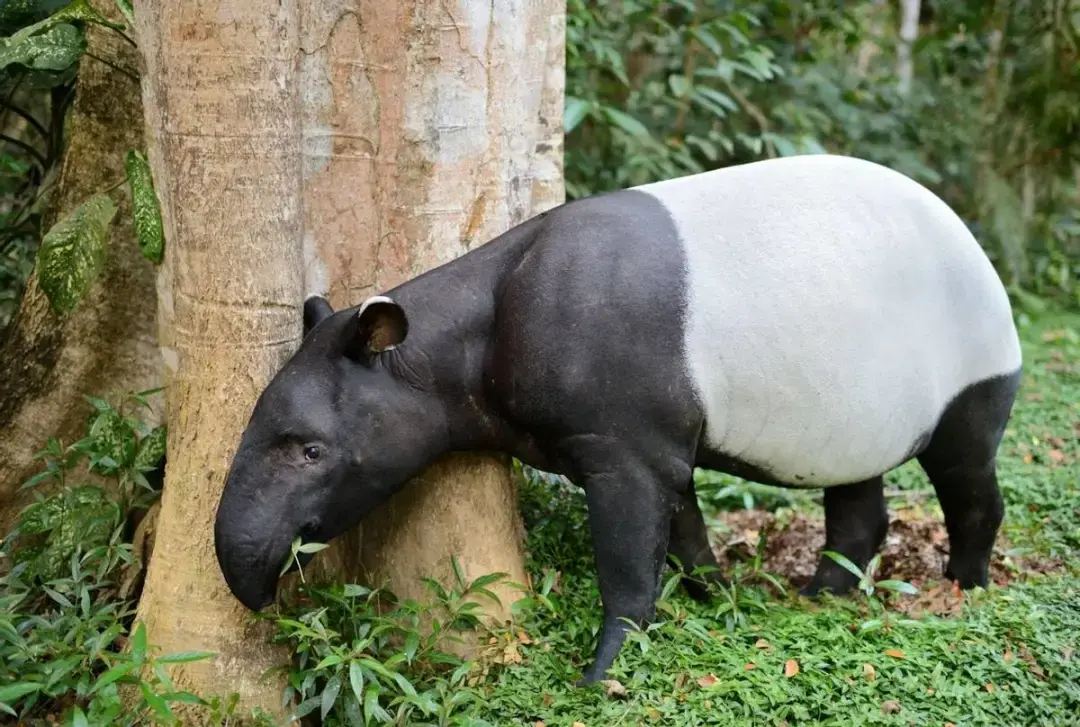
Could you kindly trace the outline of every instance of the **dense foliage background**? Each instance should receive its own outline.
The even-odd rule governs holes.
[[[886,164],[925,183],[946,199],[971,225],[1009,284],[1046,296],[1066,297],[1080,305],[1080,34],[1080,4],[1067,0],[923,1],[911,53],[912,73],[905,89],[901,26],[901,3],[880,1],[676,0],[568,0],[566,188],[572,197],[763,158],[824,151],[856,155]]]
[[[903,2],[816,0],[793,3],[777,0],[568,0],[567,35],[566,178],[570,198],[772,156],[829,151],[856,155],[887,164],[933,187],[968,221],[1013,289],[1080,302],[1080,3],[1070,0],[923,1],[910,53],[911,80],[904,82]],[[73,57],[37,57],[29,66],[15,62],[0,67],[0,323],[11,315],[40,237],[41,199],[60,157],[63,113],[73,87]],[[0,7],[0,33],[8,35],[64,5],[56,0],[11,0]]]

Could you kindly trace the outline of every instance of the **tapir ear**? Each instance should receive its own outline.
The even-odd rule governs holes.
[[[303,336],[306,337],[314,327],[326,318],[333,314],[333,310],[327,299],[320,296],[312,296],[307,299],[304,304],[303,315]]]
[[[369,361],[374,355],[393,349],[405,339],[408,331],[408,322],[404,310],[390,298],[383,296],[372,296],[361,305],[357,314],[346,331],[345,353],[349,358],[362,362]]]

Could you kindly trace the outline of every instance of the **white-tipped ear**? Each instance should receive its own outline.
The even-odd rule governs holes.
[[[396,305],[392,299],[386,296],[380,295],[376,295],[370,297],[362,303],[358,311],[357,315],[362,316],[367,308],[372,305],[378,303],[387,303],[392,305]]]
[[[377,354],[391,350],[404,341],[408,331],[408,322],[404,310],[389,297],[379,295],[368,298],[360,307],[345,333],[344,351],[347,356],[357,361],[368,362]]]

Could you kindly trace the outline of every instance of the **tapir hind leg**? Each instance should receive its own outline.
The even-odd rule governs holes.
[[[950,555],[945,571],[946,577],[959,583],[961,589],[987,585],[989,564],[996,535],[1004,515],[1004,504],[996,478],[996,456],[1019,385],[1020,372],[980,382],[968,388],[949,405],[935,430],[927,447],[917,458],[934,487],[942,509],[949,537]]]
[[[882,478],[877,477],[861,483],[826,488],[824,494],[826,537],[825,549],[841,553],[863,570],[880,547],[887,533],[888,521]],[[804,596],[815,596],[825,589],[839,596],[858,586],[857,577],[822,553],[813,580],[799,592]]]
[[[563,446],[574,466],[573,478],[585,491],[604,616],[593,662],[585,671],[579,684],[589,684],[603,679],[619,652],[631,623],[643,625],[655,616],[655,604],[669,539],[674,493],[667,480],[678,473],[680,486],[690,474],[689,465],[685,465],[685,472],[660,472],[671,469],[671,460],[662,468],[647,463],[638,451],[610,437],[579,437]],[[682,465],[676,462],[675,469],[682,470]]]
[[[706,525],[698,503],[692,479],[687,488],[680,493],[675,504],[670,526],[669,554],[678,560],[678,565],[686,576],[683,582],[687,592],[694,599],[705,602],[709,597],[707,585],[701,581],[720,583],[724,580],[719,571],[718,563],[709,543]],[[694,571],[699,567],[703,568],[703,573],[694,576]]]

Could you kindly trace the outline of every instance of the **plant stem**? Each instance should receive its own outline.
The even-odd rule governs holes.
[[[94,54],[86,50],[85,55],[106,65],[118,72],[121,73],[137,83],[141,82],[140,81],[139,77],[134,73],[108,60]]]
[[[21,148],[35,158],[39,163],[44,171],[48,167],[44,156],[31,145],[16,138],[4,134],[0,134],[0,140],[5,141]]]

